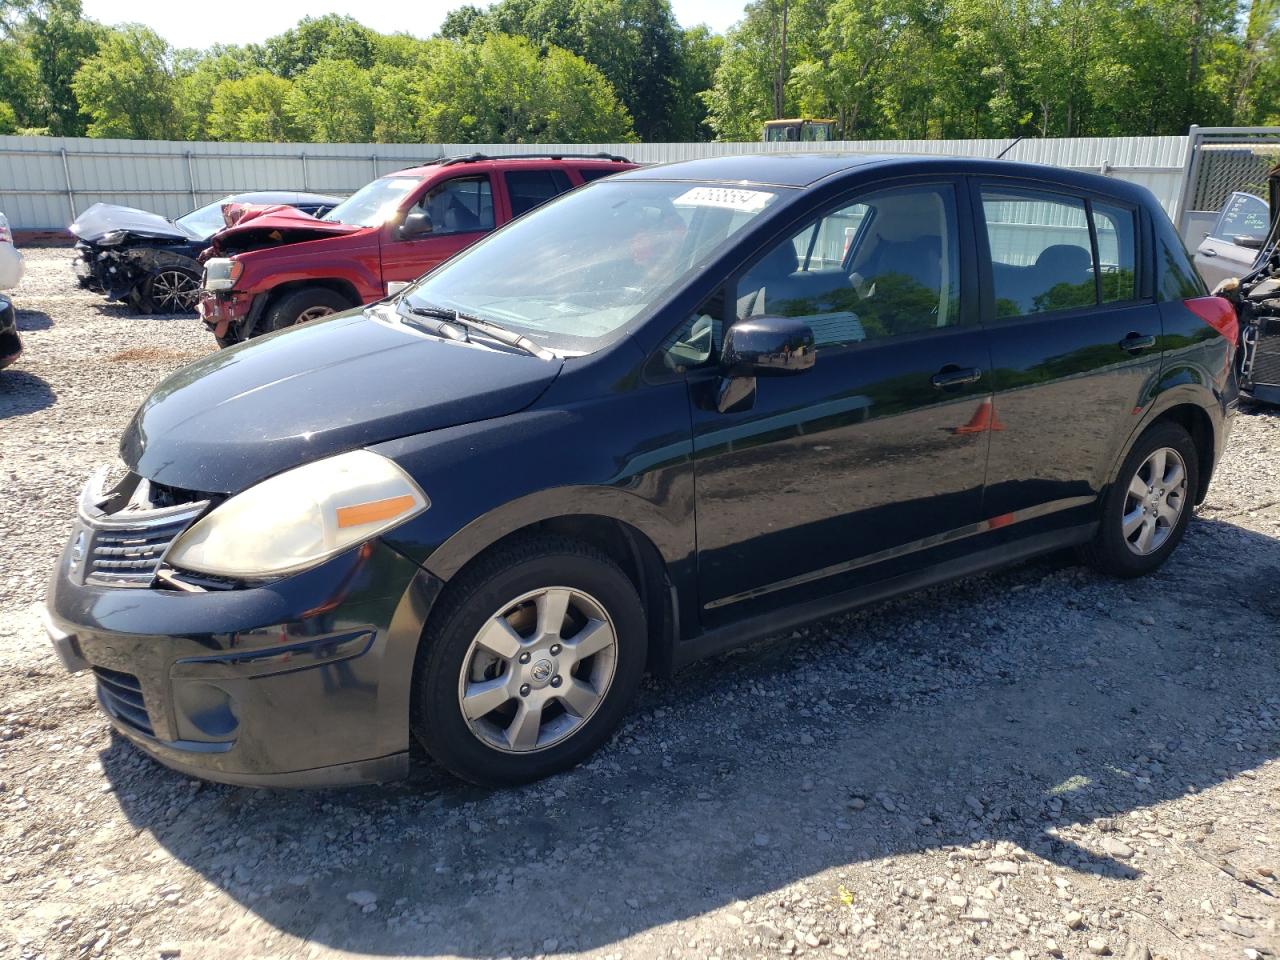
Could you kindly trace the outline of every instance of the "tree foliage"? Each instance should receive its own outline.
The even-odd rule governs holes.
[[[83,63],[72,79],[72,88],[83,113],[91,118],[87,131],[90,136],[141,139],[166,139],[181,136],[180,119],[175,102],[175,84],[169,65],[169,49],[165,41],[149,28],[134,23],[114,30],[106,35],[95,54]]]

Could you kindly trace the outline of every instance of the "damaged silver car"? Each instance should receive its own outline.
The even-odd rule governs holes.
[[[94,204],[72,223],[68,230],[77,238],[74,268],[80,286],[105,294],[108,300],[128,302],[139,313],[180,313],[194,311],[203,271],[198,257],[209,245],[212,235],[239,221],[270,210],[289,206],[314,216],[321,216],[342,201],[339,197],[287,191],[249,192],[222,198],[174,220],[144,210],[102,203]]]
[[[1240,278],[1229,278],[1220,283],[1214,292],[1232,301],[1236,306],[1239,323],[1240,348],[1238,353],[1240,393],[1245,397],[1267,404],[1280,405],[1280,165],[1268,173],[1267,188],[1270,202],[1268,229],[1252,267]]]

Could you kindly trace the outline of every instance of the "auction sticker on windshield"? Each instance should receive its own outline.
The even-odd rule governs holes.
[[[760,211],[770,202],[774,195],[768,192],[736,188],[699,186],[685,192],[673,200],[675,206],[719,207],[741,212],[752,213]]]

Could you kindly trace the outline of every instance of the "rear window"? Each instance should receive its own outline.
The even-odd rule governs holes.
[[[512,209],[512,217],[518,217],[570,189],[572,185],[567,174],[561,169],[510,171],[504,174]]]
[[[997,317],[1019,316],[1091,306],[1098,301],[1091,239],[1085,204],[1081,198],[1046,193],[985,187],[981,193],[991,255],[993,282]]]
[[[588,183],[601,178],[609,176],[619,171],[617,169],[605,167],[594,167],[592,168],[579,168],[578,172],[583,179],[584,183]]]

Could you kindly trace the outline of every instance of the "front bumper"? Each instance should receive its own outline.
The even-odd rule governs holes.
[[[214,292],[202,289],[195,309],[208,329],[219,339],[241,339],[240,335],[252,316],[256,318],[255,303],[257,299],[253,295],[233,291],[228,293]]]
[[[419,638],[440,584],[434,577],[380,541],[372,541],[312,570],[264,586],[193,593],[147,587],[105,587],[78,582],[73,561],[75,534],[52,576],[47,597],[46,627],[58,657],[68,669],[93,671],[100,705],[117,731],[160,762],[190,775],[221,782],[260,786],[328,786],[380,781],[404,775],[408,769],[410,681]]]

